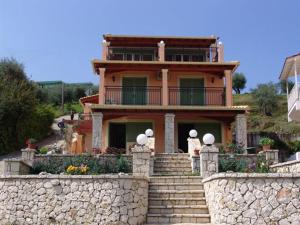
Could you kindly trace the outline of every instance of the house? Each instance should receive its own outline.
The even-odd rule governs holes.
[[[93,71],[99,76],[99,94],[82,98],[80,102],[84,108],[84,114],[88,115],[83,123],[82,132],[84,139],[83,144],[86,151],[104,152],[109,147],[123,148],[128,150],[135,142],[136,136],[149,128],[153,129],[155,138],[155,152],[164,153],[172,153],[180,149],[187,153],[188,147],[187,140],[190,129],[196,129],[201,140],[204,133],[213,133],[218,144],[225,144],[232,141],[231,123],[236,121],[236,128],[235,135],[237,143],[247,147],[246,116],[247,106],[234,106],[232,92],[232,75],[239,65],[239,61],[224,61],[223,45],[216,36],[198,37],[150,36],[137,36],[104,34],[102,45],[102,59],[96,59],[92,60]]]
[[[286,58],[279,78],[281,80],[286,81],[286,87],[288,106],[288,120],[289,122],[294,121],[300,122],[300,105],[299,90],[300,86],[298,80],[298,76],[300,72],[300,53],[298,53],[298,54],[290,56]],[[294,85],[289,91],[289,80],[290,80],[293,79],[294,81]]]

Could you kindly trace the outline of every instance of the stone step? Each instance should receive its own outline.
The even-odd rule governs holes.
[[[154,176],[190,176],[192,173],[192,171],[154,171],[153,177]]]
[[[201,183],[150,183],[149,186],[149,190],[203,190],[203,184]]]
[[[202,177],[200,176],[154,176],[150,177],[150,184],[153,183],[193,183],[202,182]]]
[[[201,197],[199,198],[149,198],[149,205],[153,205],[151,206],[157,205],[161,206],[162,205],[206,205],[206,201],[205,197]]]
[[[186,161],[190,161],[190,158],[189,157],[185,157],[169,156],[162,156],[158,157],[155,157],[154,160],[157,161],[178,161],[182,160]]]
[[[148,214],[147,217],[147,223],[152,224],[171,223],[210,223],[210,215],[208,214]]]
[[[166,156],[166,157],[171,156],[178,156],[189,157],[189,153],[155,153],[156,158],[157,157]]]
[[[190,168],[154,168],[154,173],[161,173],[176,172],[182,172],[183,174],[187,174],[188,172],[192,172],[192,169]]]
[[[191,163],[189,162],[187,163],[183,162],[185,163],[180,162],[176,163],[178,162],[171,163],[167,162],[154,162],[154,168],[191,168]]]
[[[172,206],[174,205],[160,206],[153,206],[151,204],[148,208],[148,213],[151,214],[208,214],[208,207],[205,205],[191,205],[193,206],[185,205],[180,205]]]
[[[149,190],[149,198],[197,198],[204,197],[205,195],[204,190],[179,190],[181,191],[175,190]]]

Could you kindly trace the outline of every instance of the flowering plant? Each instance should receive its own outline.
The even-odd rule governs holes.
[[[87,174],[87,173],[89,169],[89,167],[87,165],[81,164],[81,166],[77,166],[69,165],[66,170],[66,173],[69,174],[76,175],[74,174],[79,175],[77,174],[82,175]]]

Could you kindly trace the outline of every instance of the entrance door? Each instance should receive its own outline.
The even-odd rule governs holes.
[[[181,105],[204,105],[204,79],[197,79],[183,78],[185,79],[180,79],[180,99]]]
[[[125,149],[126,147],[126,124],[122,123],[110,123],[109,128],[109,146],[112,147]]]
[[[147,82],[147,78],[126,77],[125,77],[123,78],[122,89],[122,103],[126,105],[145,105],[147,101],[146,94]]]
[[[189,136],[189,131],[193,129],[194,129],[194,124],[190,123],[179,123],[178,126],[178,148],[182,150],[187,153],[188,151],[188,144],[187,139]]]

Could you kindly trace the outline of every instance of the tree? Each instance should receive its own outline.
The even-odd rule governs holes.
[[[258,84],[256,88],[252,90],[253,95],[253,99],[257,104],[259,108],[259,109],[263,114],[268,116],[272,115],[272,111],[277,108],[277,90],[276,85],[271,82],[270,83],[264,84]]]
[[[240,94],[242,89],[244,89],[246,85],[247,80],[246,79],[246,78],[243,73],[235,73],[233,76],[232,87],[236,94]]]
[[[281,80],[278,84],[277,82],[277,86],[278,88],[280,93],[282,94],[286,94],[286,82],[285,80]],[[295,82],[288,80],[288,86],[289,94],[292,89],[294,85],[294,83]]]
[[[0,62],[0,154],[6,153],[11,151],[18,150],[25,144],[25,140],[30,137],[38,139],[46,135],[50,130],[54,115],[48,108],[42,108],[38,107],[36,88],[32,81],[27,78],[23,65],[12,59],[1,59]]]
[[[85,89],[81,87],[77,87],[74,92],[75,101],[77,101],[81,98],[86,96],[85,91]]]

